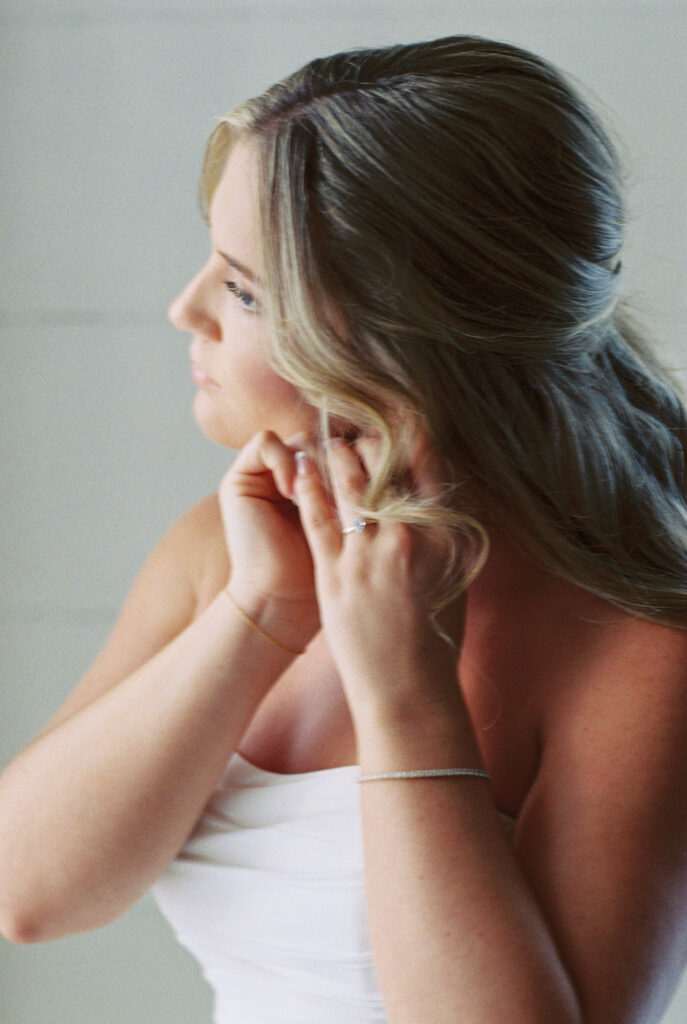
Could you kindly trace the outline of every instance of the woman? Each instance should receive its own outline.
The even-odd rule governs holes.
[[[5,933],[18,942],[47,939],[110,922],[152,885],[182,939],[196,952],[217,992],[216,1022],[246,1024],[268,1021],[625,1024],[659,1019],[687,959],[687,779],[681,754],[687,721],[687,417],[673,386],[636,335],[618,304],[623,217],[615,152],[592,113],[549,64],[512,46],[468,36],[319,59],[222,120],[210,140],[202,180],[212,239],[209,260],[170,308],[175,326],[190,333],[196,419],[209,438],[240,452],[218,490],[175,525],[146,562],[104,650],[65,705],[0,779],[2,920]]]

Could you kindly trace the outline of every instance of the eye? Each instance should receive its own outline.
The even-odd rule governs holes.
[[[240,288],[236,282],[227,279],[224,283],[228,291],[232,293],[248,312],[257,312],[257,301],[251,294]]]

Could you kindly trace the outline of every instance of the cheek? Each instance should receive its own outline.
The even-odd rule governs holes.
[[[287,437],[299,431],[315,429],[318,413],[303,401],[298,390],[263,362],[258,363],[251,359],[236,363],[231,379],[226,384],[226,399],[225,410],[229,418],[238,414],[252,436],[258,429],[274,429],[281,437]]]
[[[261,421],[259,426],[275,430],[285,440],[296,433],[305,430],[312,431],[316,429],[318,417],[315,409],[305,403],[297,389],[277,375],[273,375],[260,381],[259,396],[255,403],[257,413]]]
[[[299,401],[299,394],[296,388],[282,378],[275,374],[271,374],[263,379],[261,389],[265,395],[269,397],[270,402],[280,405],[287,403],[292,404]]]
[[[267,408],[275,411],[287,405],[291,405],[299,401],[299,395],[296,389],[265,363],[247,360],[236,365],[232,387],[233,392],[241,392],[248,402],[252,401],[262,408]]]
[[[255,381],[254,396],[254,407],[260,422],[258,427],[274,429],[284,440],[302,431],[316,432],[318,423],[318,411],[304,401],[300,393],[295,387],[272,371],[261,375],[260,379]]]

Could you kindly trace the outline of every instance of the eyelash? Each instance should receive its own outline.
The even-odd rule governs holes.
[[[249,293],[240,288],[236,282],[227,279],[224,283],[228,291],[237,298],[248,312],[257,312],[257,303],[255,298]]]

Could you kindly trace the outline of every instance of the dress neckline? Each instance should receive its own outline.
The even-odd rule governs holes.
[[[337,766],[333,767],[300,772],[275,772],[262,767],[256,764],[244,756],[240,751],[236,750],[232,756],[242,762],[245,767],[258,774],[268,776],[279,779],[294,780],[334,773],[348,773],[359,772],[359,766],[355,765]]]
[[[283,784],[302,782],[309,780],[313,782],[330,778],[340,778],[346,780],[348,776],[359,773],[359,765],[353,765],[340,766],[295,773],[284,773],[271,771],[255,764],[237,750],[231,756],[230,763],[238,764],[245,775],[257,780],[261,778],[265,783],[270,780],[274,783]],[[513,828],[517,819],[504,812],[498,811],[499,816],[509,827]]]

